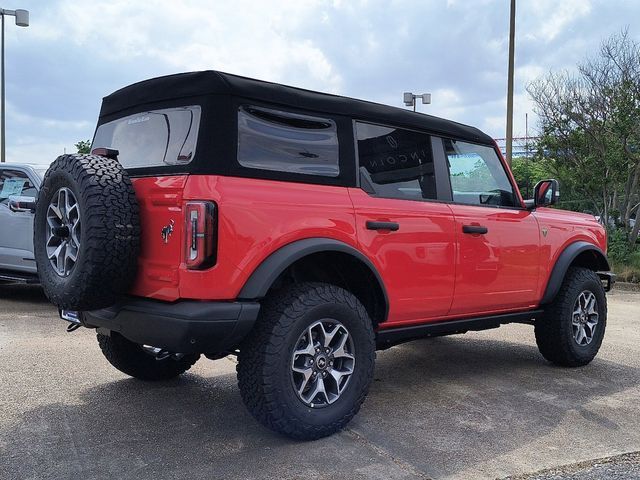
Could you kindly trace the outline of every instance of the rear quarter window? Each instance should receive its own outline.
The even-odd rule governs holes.
[[[336,122],[329,119],[270,109],[247,106],[241,106],[238,111],[238,145],[237,158],[240,165],[248,168],[297,174],[339,177],[339,147]]]
[[[201,114],[200,106],[188,106],[176,108],[162,109],[142,112],[115,120],[101,125],[97,129],[91,149],[100,147],[115,149],[119,152],[118,159],[125,168],[133,168],[154,167],[168,165],[182,165],[190,163],[195,154],[197,140]]]

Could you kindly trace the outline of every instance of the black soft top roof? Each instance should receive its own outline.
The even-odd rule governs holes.
[[[476,128],[429,115],[416,113],[403,109],[366,101],[335,95],[317,92],[215,71],[201,71],[170,75],[142,81],[120,89],[103,99],[100,117],[109,116],[132,107],[191,97],[199,97],[211,95],[222,95],[242,97],[280,105],[333,114],[346,115],[357,119],[415,128],[480,143],[493,144],[493,139]]]

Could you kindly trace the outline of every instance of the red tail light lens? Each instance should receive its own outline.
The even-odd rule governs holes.
[[[216,223],[216,205],[212,202],[200,201],[186,202],[185,215],[186,233],[185,237],[186,249],[185,261],[188,269],[203,269],[211,267],[216,263],[217,237],[216,232],[217,228]]]

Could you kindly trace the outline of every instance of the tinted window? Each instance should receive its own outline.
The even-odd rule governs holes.
[[[444,143],[448,160],[454,202],[477,205],[515,206],[512,186],[496,152],[493,147],[472,144],[455,140],[445,139]]]
[[[105,147],[115,149],[119,151],[118,159],[125,168],[133,168],[168,165],[180,165],[189,163],[194,157],[200,119],[200,107],[195,106],[175,108],[143,112],[129,116],[101,125],[97,131],[91,148]]]
[[[37,191],[35,187],[31,182],[26,174],[19,171],[2,169],[0,172],[0,203],[8,203],[8,198],[11,196],[27,196],[34,197],[37,195]]]
[[[282,172],[335,177],[339,176],[337,127],[334,121],[321,118],[255,107],[240,107],[238,114],[238,162],[245,167]]]
[[[384,197],[416,200],[429,199],[436,199],[436,186],[430,136],[426,134],[397,128],[386,127],[358,122],[356,127],[359,161],[360,168],[365,170],[369,181],[377,194]]]

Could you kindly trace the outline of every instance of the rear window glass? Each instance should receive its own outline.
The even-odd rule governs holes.
[[[142,112],[112,121],[99,126],[91,148],[111,148],[119,151],[118,159],[125,168],[136,168],[169,165],[181,165],[189,163],[195,154],[201,111],[199,106],[164,109]]]
[[[336,125],[334,121],[322,118],[248,106],[239,108],[238,117],[238,162],[245,167],[273,171],[301,174],[335,177],[339,176],[339,151]]]

